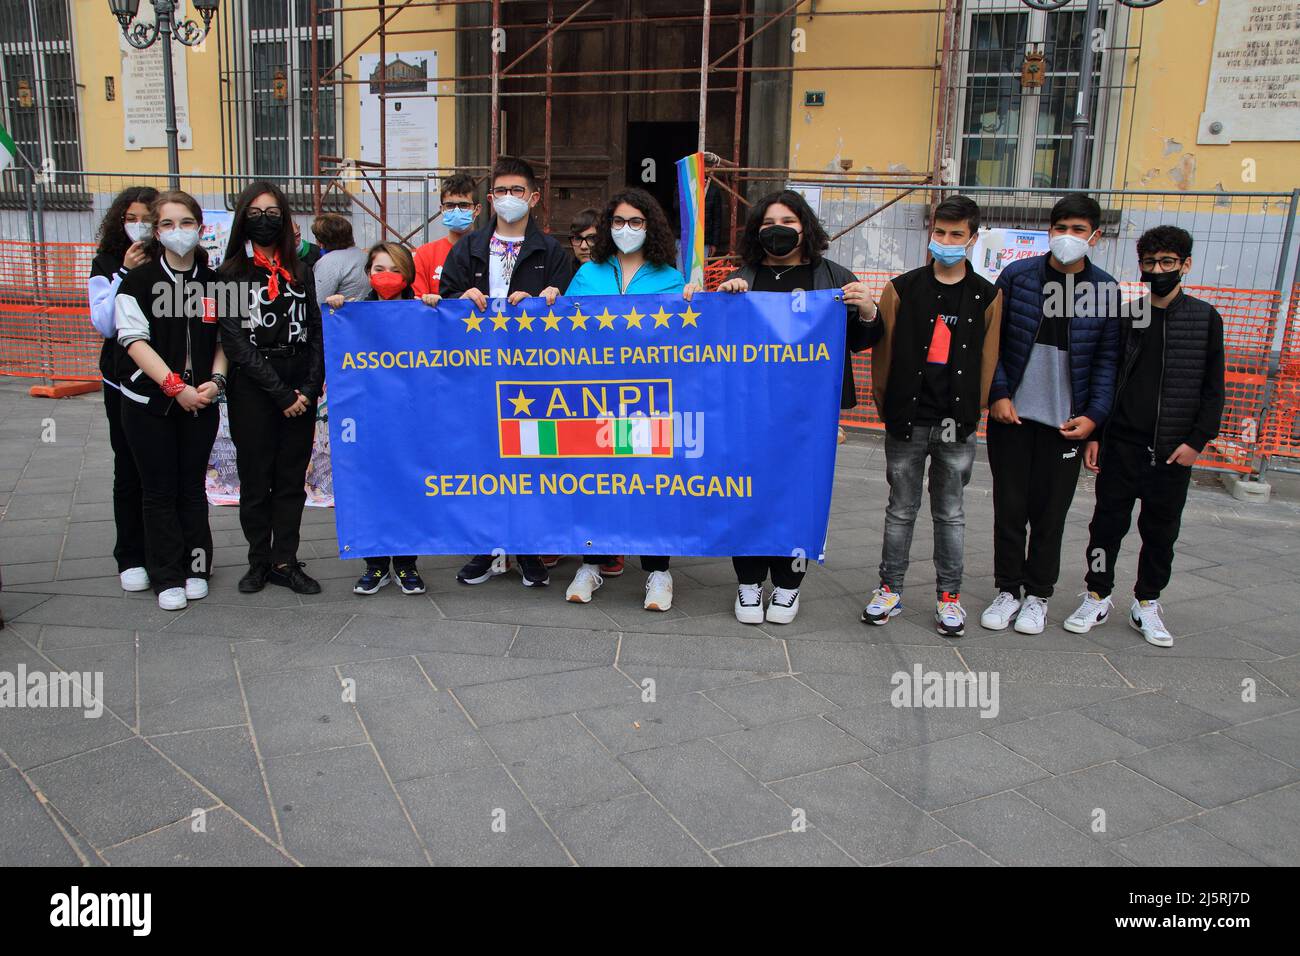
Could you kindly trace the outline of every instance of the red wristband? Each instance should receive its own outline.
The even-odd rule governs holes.
[[[180,394],[187,386],[179,374],[171,371],[166,377],[161,385],[161,389],[165,396],[173,398]]]

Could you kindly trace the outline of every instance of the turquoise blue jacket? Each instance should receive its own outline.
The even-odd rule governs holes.
[[[604,262],[589,261],[580,267],[564,294],[568,296],[585,295],[654,294],[668,294],[679,293],[684,289],[685,281],[681,273],[671,266],[655,264],[647,262],[638,269],[625,293],[622,287],[622,276],[617,255]]]

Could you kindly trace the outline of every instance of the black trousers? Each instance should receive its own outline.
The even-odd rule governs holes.
[[[240,522],[249,547],[248,558],[250,564],[271,563],[277,566],[296,562],[300,539],[300,526],[306,498],[305,480],[314,440],[317,404],[312,402],[302,416],[287,418],[266,392],[237,372],[228,389],[230,432],[236,451],[237,469],[240,481]]]
[[[106,383],[102,388],[109,433],[110,446],[114,454],[113,499],[116,539],[113,555],[120,571],[145,565],[146,550],[140,473],[123,429],[121,411],[123,400],[119,390]]]
[[[806,572],[794,570],[795,559],[788,556],[737,556],[732,558],[738,584],[762,585],[770,573],[773,586],[786,589],[798,589]]]
[[[640,560],[643,571],[647,573],[658,571],[669,571],[670,558],[666,556],[641,556]],[[587,555],[583,557],[584,564],[603,566],[612,560],[612,555]]]
[[[387,571],[391,563],[395,571],[405,568],[412,569],[416,567],[416,556],[374,556],[365,558],[368,568],[381,569]]]
[[[162,417],[130,399],[122,400],[121,423],[141,479],[146,568],[155,593],[184,585],[186,578],[209,578],[211,570],[213,548],[205,486],[206,471],[219,424],[218,410],[214,405],[196,414],[185,412],[176,404]]]
[[[1087,587],[1102,597],[1109,596],[1114,587],[1114,568],[1122,540],[1129,530],[1134,502],[1141,501],[1138,525],[1141,542],[1134,595],[1139,600],[1156,600],[1170,580],[1175,543],[1178,537],[1191,476],[1191,468],[1158,460],[1153,463],[1150,450],[1141,444],[1107,439],[1103,444],[1087,553]]]
[[[1051,596],[1059,576],[1061,545],[1067,514],[1074,495],[1082,459],[1082,442],[1065,440],[1056,428],[1038,423],[1003,424],[990,420],[987,427],[987,451],[993,479],[994,522],[994,570],[996,587],[1020,597],[1022,593],[1046,599]]]

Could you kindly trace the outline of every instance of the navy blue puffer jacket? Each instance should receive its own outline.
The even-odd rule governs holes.
[[[1120,317],[1111,314],[1118,299],[1107,294],[1105,286],[1117,282],[1114,278],[1087,260],[1081,273],[1074,274],[1076,305],[1070,323],[1069,342],[1073,416],[1085,415],[1100,428],[1111,413],[1118,374]],[[1043,287],[1047,277],[1048,253],[1038,257],[1016,261],[1002,270],[996,283],[1004,301],[999,360],[988,396],[990,404],[1003,398],[1013,397],[1020,383],[1043,317]],[[1085,294],[1083,288],[1088,282],[1098,286]]]

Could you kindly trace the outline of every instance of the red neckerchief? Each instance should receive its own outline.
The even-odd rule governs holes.
[[[282,275],[286,281],[292,281],[293,275],[282,265],[279,251],[277,250],[273,258],[269,259],[254,245],[253,264],[267,270],[269,275],[267,284],[268,296],[268,301],[274,301],[279,295],[279,276]]]

